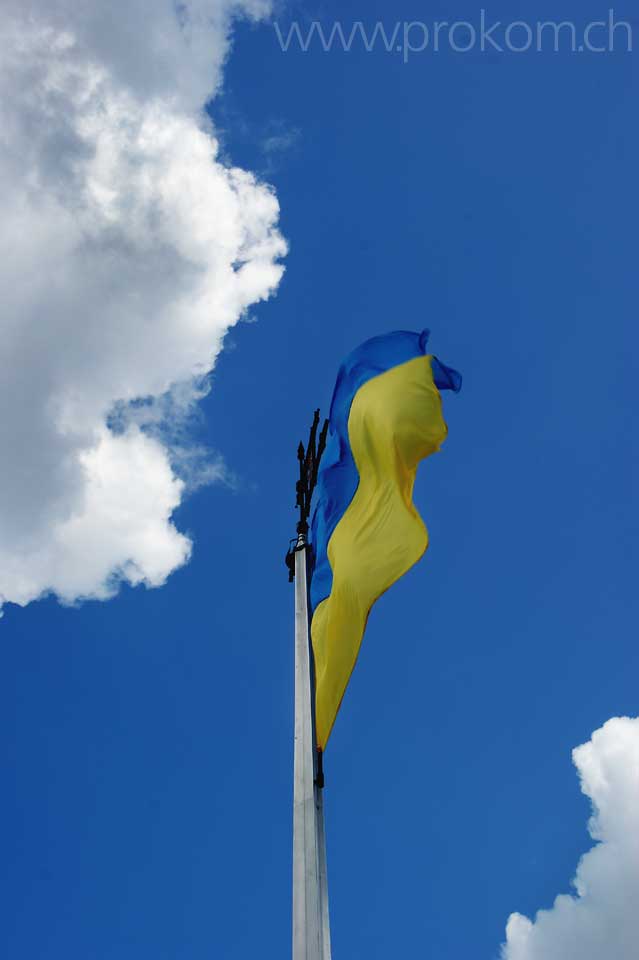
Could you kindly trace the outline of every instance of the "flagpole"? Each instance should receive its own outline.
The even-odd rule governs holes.
[[[331,960],[330,930],[323,803],[323,773],[321,769],[321,756],[317,753],[314,724],[314,695],[312,671],[312,651],[310,642],[308,590],[309,547],[306,539],[311,498],[317,475],[319,461],[325,445],[327,428],[326,422],[316,448],[316,435],[320,411],[316,411],[306,452],[301,444],[298,453],[300,464],[300,479],[297,485],[297,504],[300,508],[297,542],[287,556],[290,576],[295,582],[295,691],[293,833],[293,911],[292,960]]]
[[[322,940],[322,960],[331,960],[330,918],[329,914],[328,883],[323,801],[323,781],[320,785],[316,783],[317,828],[318,834],[319,870]]]

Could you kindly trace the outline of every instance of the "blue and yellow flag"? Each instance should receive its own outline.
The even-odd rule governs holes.
[[[425,352],[429,331],[419,333],[400,331],[370,339],[351,353],[339,370],[329,415],[329,437],[318,476],[311,522],[311,542],[315,556],[310,591],[312,617],[311,633],[315,664],[316,696],[316,734],[319,748],[325,747],[359,651],[368,616],[374,602],[422,556],[428,545],[428,532],[411,499],[418,462],[439,449],[447,434],[439,390],[460,390],[462,376]]]

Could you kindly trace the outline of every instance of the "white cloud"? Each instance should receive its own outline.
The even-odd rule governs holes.
[[[202,108],[218,87],[233,15],[260,17],[269,11],[264,0],[153,0],[129,0],[125,9],[97,0],[7,0],[0,25],[0,249],[0,442],[4,459],[0,479],[0,600],[24,604],[51,590],[65,601],[113,594],[119,579],[156,586],[188,558],[191,544],[170,521],[184,488],[175,471],[190,459],[183,443],[171,445],[172,427],[201,397],[227,330],[253,304],[270,296],[279,283],[285,244],[277,230],[278,204],[273,192],[247,172],[220,163],[213,129]],[[198,478],[207,476],[200,461]]]
[[[639,954],[639,718],[613,718],[593,734],[591,740],[573,751],[573,759],[580,775],[582,790],[592,801],[593,815],[589,824],[590,835],[599,843],[581,858],[574,881],[575,895],[558,895],[551,910],[539,910],[533,922],[518,913],[511,914],[507,926],[507,942],[502,949],[503,960],[635,960]]]

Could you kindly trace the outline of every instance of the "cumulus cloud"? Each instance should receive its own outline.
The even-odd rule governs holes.
[[[205,103],[218,89],[234,16],[258,18],[269,12],[267,0],[129,0],[125,9],[97,0],[6,0],[0,27],[0,294],[2,302],[0,350],[0,441],[4,459],[0,478],[0,601],[24,604],[52,590],[65,602],[112,595],[121,580],[155,586],[189,558],[191,545],[170,520],[189,480],[179,467],[197,462],[199,480],[224,472],[219,464],[207,465],[183,441],[171,443],[177,426],[202,396],[226,332],[251,305],[272,295],[280,281],[285,244],[277,229],[278,205],[274,192],[247,172],[222,163]]]
[[[592,800],[593,814],[589,824],[590,835],[599,843],[581,858],[573,883],[575,895],[558,895],[551,910],[539,910],[533,922],[518,913],[511,914],[507,926],[507,942],[502,949],[502,960],[636,960],[639,947],[639,718],[613,718],[593,734],[591,740],[573,751],[573,759],[580,776],[582,791]]]

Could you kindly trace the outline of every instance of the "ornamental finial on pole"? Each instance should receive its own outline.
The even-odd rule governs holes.
[[[286,557],[286,564],[289,570],[289,581],[293,582],[295,566],[294,559],[295,548],[305,545],[308,528],[312,496],[317,480],[320,461],[326,445],[329,422],[326,418],[318,438],[317,434],[320,420],[320,409],[315,410],[306,449],[301,441],[298,447],[297,456],[299,464],[299,478],[296,483],[296,507],[299,511],[299,519],[297,525],[297,531],[298,537],[293,548],[288,551]]]

